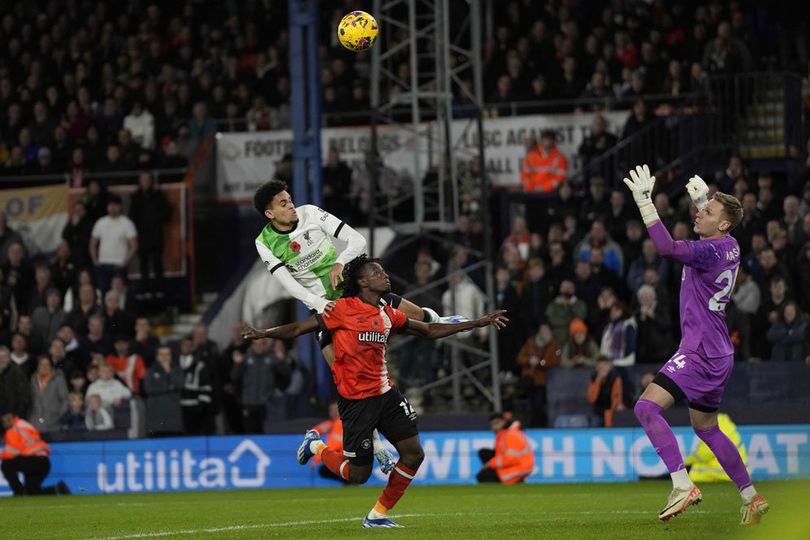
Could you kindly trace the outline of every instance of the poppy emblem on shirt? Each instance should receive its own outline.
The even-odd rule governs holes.
[[[289,247],[292,252],[297,253],[300,251],[301,247],[301,245],[299,243],[294,241],[294,242],[291,243]]]
[[[378,319],[373,319],[372,321],[372,325],[375,329],[376,328],[380,326],[380,323]]]

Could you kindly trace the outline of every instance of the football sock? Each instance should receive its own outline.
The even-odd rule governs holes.
[[[741,490],[740,493],[743,500],[746,504],[750,503],[757,494],[757,492],[752,485]]]
[[[722,467],[740,491],[744,499],[746,495],[741,492],[753,485],[748,472],[737,448],[731,440],[716,426],[706,429],[695,429],[694,431],[698,436],[712,451]],[[756,494],[755,490],[751,498]]]
[[[373,444],[373,450],[375,455],[382,450],[384,450],[384,446],[380,438],[378,431],[375,429],[373,432],[372,442]]]
[[[310,450],[314,455],[319,456],[323,449],[328,447],[322,440],[315,440],[310,442],[310,447],[309,445]]]
[[[347,481],[349,481],[350,464],[348,459],[341,453],[330,449],[324,445],[325,446],[319,449],[320,453],[319,454],[323,463],[331,472]]]
[[[413,479],[417,471],[411,469],[404,465],[399,460],[389,477],[388,482],[381,495],[374,507],[369,513],[369,519],[378,519],[385,516],[390,509],[393,508],[398,501],[403,495],[406,489]]]
[[[670,474],[673,483],[673,487],[683,490],[692,489],[693,483],[690,478],[686,469],[685,468]]]
[[[634,408],[635,414],[653,446],[671,474],[686,468],[677,442],[671,428],[661,414],[663,409],[651,400],[639,399]],[[681,485],[676,485],[675,481],[682,482],[682,474],[677,479],[673,474],[673,484],[681,489]]]

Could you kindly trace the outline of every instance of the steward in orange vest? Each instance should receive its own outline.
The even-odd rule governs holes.
[[[496,413],[491,416],[490,423],[491,428],[496,434],[495,449],[479,449],[479,456],[484,466],[477,475],[477,481],[482,482],[496,482],[504,484],[513,484],[523,482],[533,471],[535,463],[534,455],[529,439],[520,428],[520,423],[512,420],[509,416],[502,413]]]
[[[541,144],[528,151],[521,170],[520,177],[524,192],[552,192],[567,179],[567,158],[558,149],[555,144],[557,134],[551,130],[544,130],[541,137]]]
[[[2,415],[2,424],[5,431],[5,444],[0,453],[2,473],[13,492],[15,496],[28,495],[71,494],[65,482],[61,482],[56,486],[42,488],[41,484],[50,471],[50,450],[48,444],[42,440],[38,431],[28,422],[10,413]],[[21,483],[19,479],[20,472],[24,476],[25,484]]]

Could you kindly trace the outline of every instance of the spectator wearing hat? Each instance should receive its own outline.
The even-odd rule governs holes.
[[[595,365],[599,350],[597,345],[593,339],[589,335],[589,329],[582,319],[576,318],[571,321],[569,325],[569,333],[567,341],[562,345],[560,364],[562,367],[569,368],[590,367]]]
[[[111,194],[107,204],[107,215],[99,219],[95,224],[92,230],[90,246],[91,257],[96,269],[97,284],[103,293],[109,290],[112,277],[115,273],[124,273],[130,262],[137,252],[138,246],[137,232],[134,224],[128,217],[122,214],[122,202],[119,196]]]
[[[524,191],[528,193],[537,192],[548,193],[553,191],[566,180],[568,165],[566,156],[560,152],[556,145],[556,133],[552,130],[544,130],[541,135],[541,144],[528,151],[521,170],[520,177]]]

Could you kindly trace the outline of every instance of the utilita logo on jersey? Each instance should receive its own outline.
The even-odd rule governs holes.
[[[362,342],[381,343],[385,344],[387,341],[387,335],[384,333],[369,331],[365,332],[358,333],[358,341]]]
[[[152,491],[165,490],[184,490],[230,488],[253,488],[264,487],[266,480],[266,469],[270,466],[271,458],[251,439],[243,439],[225,458],[206,456],[187,448],[168,448],[164,450],[137,452],[127,452],[122,461],[111,463],[98,463],[97,468],[98,489],[103,493]]]

